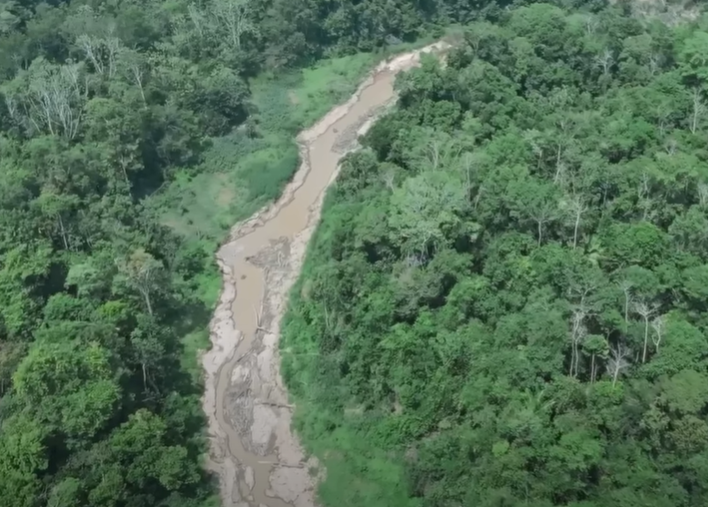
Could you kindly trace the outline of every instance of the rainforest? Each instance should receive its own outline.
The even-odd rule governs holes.
[[[361,149],[347,155],[324,200],[324,207],[281,326],[279,355],[297,436],[318,465],[310,468],[321,507],[689,507],[708,503],[708,178],[708,19],[697,5],[686,1],[292,0],[0,0],[0,506],[12,507],[256,507],[254,500],[226,504],[223,487],[206,466],[210,436],[201,403],[206,380],[198,359],[209,346],[209,323],[220,296],[221,278],[213,255],[235,225],[277,198],[300,164],[295,136],[349,96],[377,61],[444,37],[451,49],[396,77],[398,100],[360,139]]]
[[[296,422],[307,447],[322,457],[328,471],[321,492],[327,506],[481,506],[668,507],[704,505],[708,499],[705,476],[708,465],[708,351],[706,309],[708,298],[708,168],[706,100],[708,35],[705,20],[671,27],[657,19],[631,17],[614,7],[578,11],[539,2],[504,12],[498,18],[471,23],[443,63],[432,58],[398,78],[399,106],[375,124],[363,140],[364,149],[348,156],[329,195],[286,321],[281,346],[285,379],[297,403]]]

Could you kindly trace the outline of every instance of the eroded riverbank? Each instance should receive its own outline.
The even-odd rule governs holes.
[[[211,324],[212,349],[203,355],[202,363],[206,373],[206,390],[202,404],[209,420],[211,453],[209,468],[219,475],[223,507],[311,507],[315,505],[314,487],[316,480],[309,472],[317,466],[312,457],[308,462],[298,441],[291,431],[292,409],[280,377],[278,349],[279,325],[286,306],[288,293],[300,271],[307,245],[319,218],[324,191],[336,177],[339,161],[344,154],[355,147],[357,137],[366,131],[377,114],[395,99],[393,84],[395,75],[418,64],[420,53],[441,51],[448,45],[441,42],[380,64],[347,103],[334,108],[313,127],[299,135],[302,165],[277,202],[232,229],[228,240],[216,254],[223,277],[222,293]]]

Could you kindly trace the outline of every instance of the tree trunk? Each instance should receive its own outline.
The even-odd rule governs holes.
[[[576,347],[574,338],[573,336],[573,341],[571,345],[571,361],[569,369],[569,376],[573,377],[574,375],[574,367],[576,359]]]
[[[143,81],[142,77],[143,77],[142,71],[137,64],[130,69],[132,70],[134,79],[139,88],[144,108],[147,108],[147,104],[143,86],[142,81]]]
[[[579,212],[576,216],[575,226],[574,230],[573,247],[575,249],[577,245],[577,239],[579,226],[580,220],[580,215]]]
[[[58,215],[58,220],[60,227],[60,229],[64,246],[66,250],[69,250],[69,247],[67,239],[66,232],[64,227],[63,220],[60,213]]]
[[[701,103],[700,92],[697,87],[694,89],[693,104],[693,110],[691,126],[691,133],[694,134],[696,133],[700,114],[702,113],[703,104]]]
[[[595,357],[595,353],[594,352],[591,356],[591,383],[594,383],[595,379],[596,371]]]
[[[139,82],[139,87],[141,95],[142,100],[143,102],[144,108],[147,108],[147,104],[143,86],[141,82]]]
[[[119,164],[121,167],[122,174],[124,178],[128,192],[129,197],[132,199],[132,195],[131,184],[127,172],[127,161],[125,157],[121,156],[119,160]]]
[[[542,225],[542,221],[540,220],[537,221],[538,225],[538,244],[539,248],[541,246],[543,230]]]
[[[130,189],[130,184],[129,179],[127,173],[126,166],[123,160],[120,163],[122,171],[122,175],[123,173],[125,183],[127,184],[129,189]]]
[[[642,363],[644,364],[646,360],[647,349],[648,339],[648,320],[649,319],[645,318],[645,326],[644,341],[643,346]]]
[[[145,300],[149,315],[153,316],[153,311],[150,298],[149,293],[148,291],[143,291],[143,295]]]

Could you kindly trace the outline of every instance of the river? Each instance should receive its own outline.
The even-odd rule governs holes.
[[[315,125],[298,136],[302,164],[278,201],[232,229],[228,240],[218,251],[216,257],[223,276],[222,292],[210,326],[211,349],[201,357],[206,377],[203,407],[209,419],[210,453],[207,465],[219,478],[222,507],[312,507],[316,505],[315,488],[318,477],[309,472],[318,469],[315,458],[307,460],[296,436],[291,431],[292,409],[279,374],[280,361],[278,348],[279,324],[286,307],[288,293],[300,271],[308,242],[319,219],[324,192],[335,179],[341,157],[356,147],[356,139],[368,129],[378,114],[395,100],[393,85],[397,73],[418,65],[421,52],[442,52],[448,45],[440,42],[381,63],[362,84],[348,102],[334,108]]]

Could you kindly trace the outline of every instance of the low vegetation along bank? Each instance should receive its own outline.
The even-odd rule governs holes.
[[[449,54],[444,69],[433,58],[399,79],[400,105],[371,129],[360,152],[348,156],[329,195],[283,327],[283,375],[297,403],[296,424],[306,444],[325,464],[328,475],[320,491],[325,506],[436,507],[463,506],[685,507],[707,504],[708,424],[708,290],[708,117],[706,99],[708,35],[706,19],[677,27],[631,18],[616,8],[577,12],[542,3],[511,10],[495,22],[470,25],[463,43]]]

